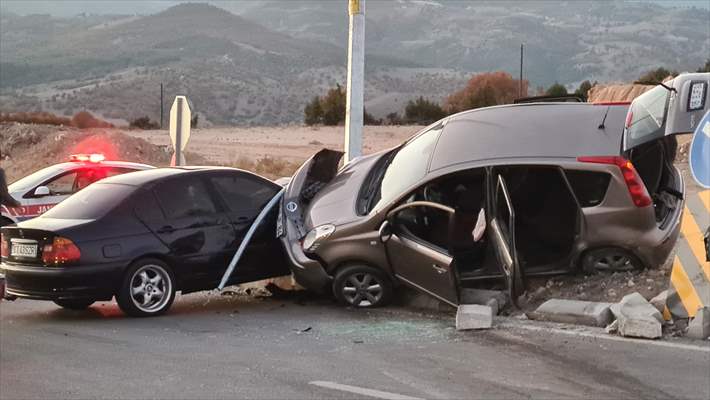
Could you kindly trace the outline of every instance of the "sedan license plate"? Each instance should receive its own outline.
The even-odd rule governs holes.
[[[35,258],[37,257],[37,251],[38,247],[37,244],[17,243],[12,243],[11,250],[11,257]]]

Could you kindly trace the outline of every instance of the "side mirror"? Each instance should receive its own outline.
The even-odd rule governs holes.
[[[36,188],[33,194],[34,196],[39,197],[47,196],[51,194],[49,188],[46,186],[40,186]]]
[[[378,232],[379,234],[379,238],[382,243],[386,243],[391,237],[392,235],[392,231],[390,222],[386,219],[381,225]]]

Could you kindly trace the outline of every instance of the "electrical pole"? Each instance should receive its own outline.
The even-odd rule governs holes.
[[[161,81],[160,86],[160,129],[163,129],[164,113],[164,100],[163,95],[164,93],[163,88],[163,84]]]
[[[524,46],[521,42],[520,51],[520,65],[519,86],[519,93],[518,97],[521,98],[523,97],[522,93],[523,89],[523,50]]]
[[[347,85],[345,133],[345,163],[362,155],[362,139],[364,112],[364,92],[365,24],[364,9],[366,0],[349,0],[349,29]]]

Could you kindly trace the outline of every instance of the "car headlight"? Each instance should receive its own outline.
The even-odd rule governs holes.
[[[321,225],[311,230],[304,238],[302,243],[302,247],[305,252],[311,252],[315,251],[319,247],[320,241],[328,237],[335,232],[335,226],[330,224]]]

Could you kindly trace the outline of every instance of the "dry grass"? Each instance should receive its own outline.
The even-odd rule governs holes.
[[[254,160],[253,160],[243,156],[232,162],[225,165],[230,167],[237,168],[253,172],[271,179],[275,179],[292,175],[300,165],[296,163],[280,159],[267,156]]]

